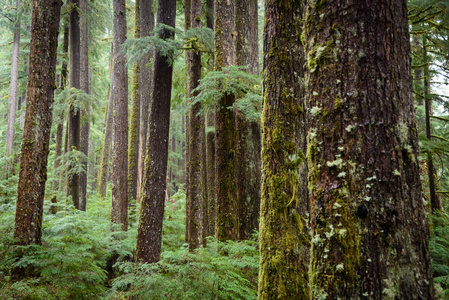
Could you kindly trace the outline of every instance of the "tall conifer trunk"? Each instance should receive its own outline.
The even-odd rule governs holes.
[[[112,95],[113,85],[113,81],[108,93],[109,95],[109,101],[106,110],[105,130],[103,143],[100,162],[100,167],[98,181],[97,190],[100,194],[102,198],[105,198],[107,193],[107,187],[109,164],[110,152],[112,137],[112,129],[113,99]]]
[[[260,126],[259,122],[250,122],[242,112],[236,109],[235,112],[237,136],[236,158],[235,163],[236,168],[235,183],[237,190],[238,211],[239,225],[239,239],[249,239],[254,230],[258,230],[259,220],[260,199],[261,163],[261,141]],[[236,54],[236,64],[240,66],[247,66],[247,72],[257,76],[259,72],[258,45],[258,7],[257,0],[236,0],[235,10]]]
[[[309,299],[307,280],[308,262],[308,230],[306,222],[306,209],[302,208],[307,201],[307,186],[302,178],[307,177],[306,161],[304,160],[306,123],[306,104],[304,96],[304,53],[300,38],[302,27],[303,5],[302,1],[284,1],[266,0],[265,4],[263,100],[262,127],[263,131],[262,148],[262,177],[260,219],[260,248],[259,299]]]
[[[80,89],[80,26],[79,24],[80,18],[78,9],[79,5],[79,0],[71,0],[72,6],[70,13],[70,27],[69,31],[70,49],[69,72],[69,82],[70,88]],[[68,151],[74,151],[72,150],[80,151],[80,109],[72,106],[70,107],[69,128],[69,138]],[[80,177],[79,173],[70,173],[68,179],[68,187],[67,191],[69,197],[70,195],[75,208],[79,209],[80,183]]]
[[[27,104],[22,146],[14,231],[15,245],[26,246],[32,244],[41,244],[44,194],[47,175],[47,162],[49,150],[49,143],[52,119],[52,110],[55,82],[55,75],[60,15],[60,11],[62,3],[60,0],[33,0],[32,26],[30,48],[30,62],[27,92]],[[19,267],[12,270],[12,278],[16,279],[27,275],[25,270]]]
[[[129,204],[131,205],[137,198],[137,188],[138,166],[139,135],[140,123],[140,90],[139,83],[140,65],[137,63],[133,63],[132,92],[131,114],[130,119],[129,147],[128,154],[128,190]],[[136,0],[135,5],[134,38],[140,38],[140,0]]]
[[[234,240],[238,240],[238,230],[237,205],[236,201],[237,195],[234,183],[234,179],[235,171],[234,162],[236,150],[235,129],[235,117],[233,111],[229,109],[234,103],[234,94],[227,94],[223,98],[218,99],[215,118],[215,157],[217,213],[216,220],[216,230],[215,235],[219,241]],[[225,1],[215,0],[215,21],[214,25],[215,33],[215,70],[220,71],[225,67],[231,66],[234,62],[235,52],[233,33],[234,29],[234,0]]]
[[[140,213],[136,251],[136,260],[139,262],[156,262],[160,259],[162,236],[162,228],[164,209],[166,183],[170,114],[170,108],[172,81],[173,66],[168,56],[162,56],[160,52],[156,51],[154,63],[154,80],[153,97],[151,104],[146,153]],[[157,25],[164,24],[174,28],[175,26],[176,8],[176,0],[158,0],[157,5]],[[174,37],[174,30],[160,26],[159,31],[159,37],[163,39],[170,39]]]
[[[153,74],[154,66],[153,68],[154,50],[150,50],[140,59],[140,73],[139,75],[140,79],[139,83],[140,93],[140,118],[139,141],[137,188],[137,200],[140,201],[140,197],[142,182],[144,164],[144,160],[146,152],[146,147],[148,126],[149,110],[152,94]],[[140,36],[143,37],[148,36],[154,29],[154,22],[153,0],[140,0]]]
[[[9,155],[13,154],[14,144],[15,122],[16,116],[17,98],[18,76],[19,57],[20,35],[20,29],[19,8],[21,4],[20,0],[16,0],[16,9],[17,13],[14,27],[13,46],[12,58],[11,69],[11,78],[10,85],[9,104],[8,117],[7,138],[6,147],[7,149],[6,154]],[[9,169],[9,161],[7,166]]]
[[[80,22],[80,89],[89,94],[90,92],[89,76],[88,35],[88,26],[87,22],[88,6],[87,0],[79,0],[80,2],[81,17]],[[81,112],[81,116],[84,120],[83,124],[81,124],[80,147],[80,151],[86,156],[86,160],[82,162],[84,171],[80,175],[80,197],[79,210],[86,211],[87,193],[88,165],[89,146],[90,124],[88,118],[91,110],[89,104],[88,107],[83,109]]]
[[[111,219],[113,223],[121,224],[123,230],[127,231],[128,221],[128,191],[127,187],[128,179],[127,172],[128,174],[128,74],[126,66],[126,57],[122,52],[120,47],[125,42],[127,29],[126,24],[126,7],[125,0],[113,0],[113,30],[114,34],[113,51],[113,62],[114,66],[113,71],[113,113],[113,133],[112,170],[112,196]]]
[[[189,148],[188,158],[189,170],[188,174],[190,190],[187,201],[189,214],[186,219],[189,223],[189,232],[188,236],[189,250],[191,252],[202,245],[203,233],[203,181],[201,163],[202,165],[202,147],[197,144],[201,144],[201,122],[202,118],[199,115],[201,108],[201,103],[197,102],[190,110],[189,117]],[[194,48],[189,54],[190,62],[188,63],[189,71],[189,96],[192,97],[196,95],[193,91],[198,85],[201,77],[201,53]],[[191,28],[201,27],[201,0],[191,0],[190,21]]]
[[[410,58],[410,46],[406,0],[380,0],[375,2],[345,1],[318,2],[309,0],[307,9],[304,38],[309,75],[306,81],[307,100],[310,104],[311,124],[308,136],[308,150],[310,209],[312,236],[309,278],[312,298],[345,299],[435,299],[428,246],[429,232],[420,179],[419,148],[414,110]]]

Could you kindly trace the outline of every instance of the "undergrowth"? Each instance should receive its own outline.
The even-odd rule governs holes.
[[[162,258],[160,263],[135,265],[133,256],[136,243],[138,219],[134,217],[127,232],[120,231],[110,223],[110,200],[105,200],[97,195],[91,195],[88,199],[88,212],[81,212],[61,201],[57,202],[58,211],[55,215],[50,213],[50,201],[45,200],[42,245],[17,248],[13,242],[14,218],[15,202],[3,203],[0,208],[0,279],[0,299],[213,299],[256,299],[259,254],[256,241],[233,242],[218,244],[213,238],[209,238],[208,247],[189,255],[184,243],[185,225],[185,194],[181,191],[174,195],[166,206],[164,221]],[[32,268],[34,276],[16,282],[10,281],[10,270],[15,267]],[[19,258],[16,253],[18,249],[24,254]],[[129,210],[138,212],[138,206]],[[218,248],[226,250],[219,253]],[[225,252],[227,256],[220,255]]]

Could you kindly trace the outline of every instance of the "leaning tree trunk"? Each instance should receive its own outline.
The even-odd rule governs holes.
[[[164,208],[166,184],[170,116],[170,107],[173,65],[170,61],[173,57],[166,56],[162,56],[160,52],[156,51],[154,63],[154,82],[153,95],[151,103],[145,169],[143,181],[140,216],[139,221],[136,251],[136,261],[141,262],[156,262],[160,259],[162,236],[162,228]],[[176,6],[176,0],[158,0],[157,5],[158,9],[157,14],[157,19],[158,25],[163,24],[175,28]],[[159,37],[163,39],[170,39],[174,37],[174,30],[162,27],[159,29]]]
[[[306,117],[304,91],[304,53],[300,38],[302,27],[303,6],[302,1],[281,2],[272,0],[267,0],[265,4],[263,102],[262,126],[263,130],[262,149],[262,176],[260,220],[260,248],[259,299],[309,299],[307,282],[308,258],[307,254],[308,250],[306,215],[307,187],[301,178],[307,176],[304,155],[305,147]]]
[[[149,112],[149,106],[151,101],[153,76],[153,66],[154,50],[149,50],[141,59],[139,64],[140,66],[139,70],[140,72],[139,76],[140,104],[140,117],[139,140],[138,163],[137,186],[137,200],[140,201],[144,163],[146,148]],[[154,30],[154,23],[153,0],[140,0],[140,36],[143,37],[147,36]]]
[[[126,65],[126,57],[121,51],[120,47],[126,41],[126,9],[125,0],[113,0],[113,28],[114,32],[113,53],[113,61],[114,65],[113,70],[114,83],[113,88],[113,109],[114,113],[113,122],[113,130],[112,173],[112,196],[111,219],[114,224],[121,224],[122,230],[126,231],[128,224],[128,197],[127,193],[128,151],[128,75]]]
[[[236,168],[235,184],[237,188],[237,196],[239,219],[239,239],[249,239],[254,230],[258,230],[259,222],[260,196],[261,168],[261,143],[260,124],[256,121],[250,122],[242,112],[236,109],[235,114],[237,135],[236,160],[235,164]],[[248,72],[254,75],[259,75],[258,42],[258,9],[257,0],[236,0],[235,12],[236,52],[236,64],[240,66],[246,66]]]
[[[14,151],[14,141],[16,112],[17,102],[18,73],[19,57],[20,35],[20,25],[19,12],[20,0],[16,0],[16,8],[17,14],[14,28],[13,47],[11,69],[10,93],[9,98],[8,123],[7,131],[6,152],[7,155],[12,155]],[[10,163],[8,162],[7,168],[10,168]]]
[[[62,1],[58,0],[33,0],[32,26],[30,48],[30,62],[28,82],[26,116],[23,136],[15,220],[14,237],[16,245],[26,246],[32,244],[41,244],[44,194],[47,175],[47,162],[49,150],[49,143],[52,119],[52,110],[55,82],[55,78],[60,12]],[[12,278],[16,279],[27,275],[23,267],[12,268]]]
[[[215,157],[217,214],[216,219],[216,230],[215,235],[219,241],[238,240],[238,233],[237,204],[235,200],[237,195],[234,185],[234,177],[235,173],[234,162],[234,158],[236,150],[235,129],[235,119],[233,111],[229,109],[234,103],[234,94],[227,94],[220,99],[218,99],[215,120]],[[221,71],[223,67],[227,67],[232,65],[234,60],[234,41],[233,37],[234,25],[234,1],[224,1],[216,0],[215,3],[215,71]]]
[[[72,7],[70,13],[70,27],[69,31],[70,49],[69,74],[69,80],[70,88],[80,89],[80,28],[79,24],[80,18],[78,8],[79,4],[79,0],[71,0]],[[69,143],[69,147],[68,151],[80,151],[80,109],[71,105],[70,110]],[[70,195],[75,208],[79,209],[80,175],[75,172],[70,172],[73,166],[69,167],[68,186],[67,192],[69,197]]]
[[[88,5],[87,0],[80,0],[80,9],[82,13],[80,23],[80,88],[88,94],[90,93],[89,84],[89,67],[88,44],[88,27],[87,23]],[[81,117],[85,120],[81,127],[81,132],[80,151],[86,156],[86,160],[82,161],[84,171],[80,175],[80,196],[79,210],[86,211],[87,193],[88,165],[89,145],[90,126],[90,122],[88,121],[90,112],[90,106],[81,110]]]
[[[140,68],[139,64],[135,62],[133,65],[132,90],[131,116],[130,121],[129,147],[128,152],[128,190],[129,204],[132,204],[137,198],[137,187],[138,165],[138,159],[140,116],[140,99],[139,78]],[[136,0],[135,5],[134,38],[140,38],[140,0]]]
[[[312,298],[348,299],[434,299],[433,284],[428,245],[429,233],[420,177],[419,146],[414,112],[406,0],[381,0],[373,2],[334,1],[319,2],[308,0],[304,37],[306,53],[310,73],[306,82],[307,100],[310,104],[311,124],[308,136],[308,150],[310,210],[312,233],[309,278]]]
[[[188,210],[189,214],[186,219],[189,223],[188,227],[189,231],[188,236],[189,251],[191,252],[202,245],[203,233],[203,187],[201,163],[202,159],[202,147],[198,145],[201,138],[201,116],[199,116],[201,108],[201,103],[197,101],[190,110],[189,115],[189,138],[187,142],[189,143],[188,163],[189,167],[188,172],[190,186],[187,200]],[[194,97],[197,93],[192,91],[198,86],[201,75],[201,53],[192,44],[193,49],[188,56],[190,60],[188,64],[189,82],[188,89],[189,97]],[[191,28],[201,27],[201,0],[191,0],[190,19]]]

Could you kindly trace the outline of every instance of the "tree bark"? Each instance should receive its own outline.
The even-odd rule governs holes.
[[[430,62],[427,51],[426,37],[423,37],[423,54],[425,59],[424,76],[424,92],[425,114],[425,122],[426,138],[430,141],[432,140],[430,120],[430,117],[432,109],[432,100],[430,97],[430,77],[429,64]],[[430,150],[427,154],[427,173],[429,181],[429,189],[431,209],[432,213],[442,210],[441,202],[436,192],[436,185],[435,181],[436,173],[433,161],[433,156]]]
[[[136,251],[136,260],[139,262],[145,262],[149,263],[159,261],[161,252],[162,230],[166,184],[170,116],[170,107],[173,65],[169,61],[170,58],[166,56],[161,56],[160,52],[156,51],[154,66],[153,100],[151,102],[151,106],[148,133],[147,150],[145,162],[145,170],[143,182],[141,205]],[[157,23],[167,25],[174,28],[175,24],[176,10],[176,0],[158,0]],[[166,39],[174,38],[174,31],[166,28],[160,27],[159,32],[159,38]]]
[[[214,124],[215,116],[214,112],[207,113],[206,121],[207,129],[213,128],[214,130],[210,130],[206,130],[206,156],[207,190],[208,211],[207,215],[208,225],[208,235],[215,235],[216,202],[216,190],[215,167],[215,132]],[[206,11],[206,21],[207,27],[213,30],[214,28],[214,0],[207,0],[206,3],[207,10]]]
[[[235,184],[237,188],[237,198],[239,214],[239,239],[249,239],[254,230],[258,230],[260,202],[261,162],[261,141],[260,126],[259,122],[250,122],[242,112],[235,110],[236,119],[237,141],[236,160],[235,164],[236,168]],[[235,12],[236,52],[236,64],[240,66],[246,66],[248,72],[254,75],[258,75],[259,71],[258,46],[258,11],[257,0],[236,0]]]
[[[190,110],[185,115],[183,124],[185,129],[185,154],[184,158],[185,166],[184,170],[185,176],[185,183],[186,205],[186,217],[185,221],[186,225],[185,240],[188,244],[190,240],[190,227],[191,223],[190,221],[191,215],[190,210],[191,206],[190,201],[191,197],[190,170],[190,159],[189,161],[190,153],[190,119]],[[184,8],[185,30],[186,31],[191,28],[191,0],[184,0]],[[187,73],[187,76],[189,76],[190,62],[190,51],[185,51],[185,61]],[[190,82],[188,79],[185,85],[186,98],[189,98],[189,94],[190,88],[189,89]]]
[[[113,98],[112,94],[113,86],[112,82],[109,92],[109,102],[106,108],[106,116],[105,132],[100,163],[100,166],[98,182],[98,191],[103,199],[106,197],[107,189],[107,182],[109,162],[110,147],[112,139],[112,124],[113,102]]]
[[[139,81],[140,67],[138,63],[133,63],[132,93],[130,128],[128,156],[128,190],[129,204],[132,204],[137,198],[137,188],[138,166],[138,159],[140,116],[140,92]],[[140,38],[140,0],[136,0],[135,7],[134,38]]]
[[[20,27],[19,8],[21,4],[20,0],[16,0],[16,8],[17,14],[14,28],[13,47],[12,55],[11,72],[10,92],[9,99],[8,122],[7,132],[6,153],[8,155],[13,155],[14,151],[14,142],[15,126],[14,126],[16,117],[17,99],[18,75],[19,56],[20,38]],[[11,168],[10,167],[8,162],[7,169]]]
[[[434,299],[434,293],[428,245],[429,233],[420,177],[419,148],[413,102],[413,95],[410,60],[410,45],[406,1],[386,0],[371,2],[347,1],[317,2],[308,0],[304,37],[307,61],[310,72],[306,82],[307,100],[310,104],[311,126],[308,136],[308,150],[310,209],[312,236],[309,278],[312,298],[345,299]]]
[[[41,244],[44,195],[47,176],[47,164],[52,117],[52,108],[54,92],[59,23],[62,1],[56,0],[32,0],[32,24],[30,48],[30,63],[27,92],[26,118],[23,136],[15,220],[14,234],[15,244],[23,246],[34,244]],[[16,279],[27,275],[25,268],[12,268],[12,278]]]
[[[262,149],[262,176],[260,222],[260,246],[259,299],[309,299],[307,280],[308,262],[307,258],[308,246],[307,236],[308,232],[305,217],[306,209],[297,209],[307,202],[307,184],[301,181],[302,177],[307,177],[306,163],[304,159],[306,123],[307,118],[305,108],[306,104],[304,96],[304,54],[300,39],[302,29],[303,1],[283,1],[266,0],[265,5],[263,101],[262,126],[263,130]]]
[[[121,51],[120,46],[126,41],[126,9],[125,0],[113,0],[113,30],[114,34],[113,51],[114,62],[113,75],[114,79],[113,92],[113,109],[114,113],[113,122],[113,129],[114,133],[113,138],[112,165],[112,196],[111,219],[114,224],[121,224],[122,230],[126,231],[128,224],[128,194],[127,196],[128,163],[128,74],[126,66],[126,57]]]
[[[188,237],[189,251],[191,252],[202,245],[203,235],[203,181],[201,163],[202,165],[202,147],[197,145],[201,139],[201,129],[202,129],[200,112],[202,103],[198,102],[190,109],[189,116],[189,152],[188,156],[189,172],[189,196],[187,200],[189,214],[186,219],[189,223],[189,232]],[[193,91],[199,84],[201,77],[201,52],[192,49],[189,56],[190,60],[188,65],[189,85],[189,97],[193,97],[196,95]],[[201,27],[201,0],[191,0],[190,19],[190,24],[191,28]]]
[[[140,67],[140,76],[139,80],[140,96],[140,118],[139,141],[138,164],[137,187],[137,200],[140,201],[140,195],[142,187],[142,181],[145,155],[146,153],[146,147],[148,126],[149,110],[152,95],[153,73],[154,67],[153,69],[154,50],[150,49],[142,58],[139,63]],[[140,0],[140,36],[143,37],[148,36],[154,29],[154,23],[153,0]]]
[[[234,185],[234,178],[235,173],[234,162],[236,150],[235,130],[235,117],[233,111],[228,108],[233,105],[235,96],[230,93],[217,101],[215,125],[215,146],[216,188],[217,206],[216,229],[215,236],[220,241],[237,240],[239,230],[237,214],[238,210],[236,201],[237,195]],[[231,66],[234,63],[235,51],[233,35],[234,27],[234,0],[226,1],[216,0],[215,3],[215,71],[221,71],[223,67]]]
[[[88,11],[88,5],[87,0],[80,0],[80,6],[81,15],[80,24],[80,89],[88,94],[90,93],[89,82],[89,78],[88,33],[87,17]],[[79,210],[86,211],[87,193],[88,165],[89,146],[90,124],[88,119],[90,114],[90,106],[81,109],[81,117],[84,122],[81,127],[80,144],[80,151],[86,156],[86,160],[82,162],[84,171],[80,175],[80,199]]]
[[[70,27],[69,31],[70,47],[69,76],[69,82],[70,88],[80,89],[80,28],[79,24],[80,18],[78,9],[79,5],[79,0],[72,0],[70,2],[73,6],[70,12]],[[80,151],[80,108],[72,106],[71,104],[70,110],[69,143],[69,151]],[[80,199],[79,201],[80,191],[80,174],[76,173],[71,173],[68,178],[68,196],[71,196],[75,208],[79,209]],[[71,167],[69,167],[69,173],[70,171]]]

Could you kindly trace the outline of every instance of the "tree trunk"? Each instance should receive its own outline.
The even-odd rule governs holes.
[[[137,187],[137,200],[140,201],[140,196],[142,185],[144,162],[146,151],[147,133],[148,129],[149,107],[152,95],[153,73],[154,67],[153,69],[154,50],[149,50],[141,59],[139,64],[140,66],[139,82],[140,94],[140,118],[139,141],[138,164]],[[153,0],[140,0],[140,36],[143,37],[147,36],[154,30],[154,23]]]
[[[190,119],[190,110],[185,115],[184,123],[185,133],[185,155],[184,159],[185,163],[185,184],[186,204],[185,235],[185,240],[188,244],[190,240],[190,227],[191,223],[190,219],[192,215],[191,216],[190,210],[191,206],[190,201],[191,197],[190,170],[189,172],[190,164],[190,159],[189,161],[190,153]],[[191,28],[191,0],[184,0],[184,9],[185,27],[185,31]],[[190,51],[185,51],[185,61],[187,73],[187,76],[189,76],[190,64]],[[190,88],[189,89],[190,82],[188,79],[185,85],[186,94],[186,98],[189,98],[189,94]]]
[[[10,96],[9,99],[8,122],[7,132],[6,153],[8,155],[13,155],[14,151],[14,142],[15,126],[14,126],[16,117],[17,97],[18,75],[19,56],[20,36],[20,23],[19,14],[20,0],[16,0],[16,8],[17,14],[14,28],[13,47],[11,69]],[[10,162],[8,162],[7,170],[10,168]]]
[[[309,75],[306,82],[307,100],[310,104],[311,124],[308,136],[308,153],[310,205],[310,213],[312,233],[309,278],[312,298],[345,299],[434,299],[434,294],[428,244],[429,233],[420,177],[418,138],[414,113],[406,0],[381,0],[374,2],[357,2],[339,1],[318,3],[308,0],[304,38]]]
[[[129,204],[131,205],[137,198],[137,187],[138,165],[138,159],[140,116],[140,97],[139,78],[140,68],[138,63],[133,63],[132,93],[130,128],[128,156],[128,190]],[[135,7],[134,38],[140,38],[140,1],[136,0]]]
[[[114,79],[113,92],[113,109],[114,113],[113,122],[113,129],[114,133],[113,138],[112,165],[112,196],[111,219],[114,224],[121,224],[122,230],[126,231],[128,223],[128,197],[127,193],[128,165],[128,75],[126,65],[126,57],[121,51],[120,47],[126,40],[126,9],[125,0],[113,0],[113,30],[114,34],[113,51],[114,62],[113,75]]]
[[[306,117],[304,94],[304,54],[300,39],[302,28],[303,5],[302,1],[281,2],[272,0],[266,0],[265,5],[264,53],[264,98],[262,119],[263,135],[262,146],[262,178],[260,220],[260,246],[259,299],[309,299],[307,280],[308,263],[307,258],[308,245],[307,238],[308,232],[305,217],[305,210],[298,210],[307,201],[306,184],[301,182],[301,177],[307,177],[304,155],[305,147]]]
[[[260,204],[261,158],[260,151],[261,139],[259,122],[250,122],[242,112],[235,110],[237,137],[236,152],[236,169],[235,184],[237,188],[237,198],[239,214],[239,239],[249,239],[254,230],[258,230],[258,224]],[[236,50],[236,64],[240,66],[244,66],[248,67],[247,71],[254,75],[258,75],[259,71],[258,46],[258,13],[257,0],[236,0],[235,14]]]
[[[170,58],[166,56],[161,56],[160,52],[156,51],[154,66],[154,77],[153,100],[151,104],[147,149],[143,182],[141,206],[136,251],[136,261],[151,263],[159,261],[161,252],[162,230],[166,184],[170,116],[170,107],[172,80],[173,66],[169,61]],[[158,24],[164,24],[174,28],[175,24],[176,8],[176,0],[158,0],[157,5],[158,9],[157,14],[157,20]],[[166,28],[161,27],[159,33],[159,37],[163,39],[169,39],[174,37],[174,31]]]
[[[426,137],[430,142],[432,139],[430,121],[430,117],[432,109],[432,100],[430,97],[430,75],[429,66],[430,60],[428,56],[427,50],[426,37],[423,37],[423,54],[425,59],[424,76],[424,91],[425,113],[425,123]],[[441,202],[439,198],[436,193],[436,188],[435,177],[436,173],[433,161],[433,156],[431,151],[429,150],[427,154],[427,173],[429,181],[429,189],[431,209],[432,213],[442,210]]]
[[[47,164],[52,117],[52,110],[55,82],[55,75],[60,14],[62,2],[58,0],[33,0],[32,26],[30,48],[30,63],[27,92],[28,102],[23,136],[15,220],[14,237],[16,245],[26,246],[32,244],[41,244],[44,194],[47,175]],[[12,269],[12,278],[16,279],[28,275],[26,269],[18,267]]]
[[[106,109],[106,115],[107,115],[106,119],[105,132],[100,163],[100,166],[98,182],[98,191],[103,199],[105,198],[107,193],[107,182],[110,152],[110,147],[112,139],[112,124],[113,102],[113,98],[112,94],[113,86],[112,82],[109,92],[109,102]]]
[[[236,150],[235,127],[235,117],[233,111],[227,108],[232,106],[234,102],[234,95],[228,94],[218,100],[216,112],[215,127],[215,158],[217,190],[216,189],[217,205],[216,234],[218,241],[237,240],[239,230],[237,214],[238,213],[236,200],[237,194],[234,185],[234,177],[235,173],[234,162]],[[223,67],[231,66],[233,64],[235,51],[233,35],[234,29],[234,10],[233,12],[234,1],[225,1],[215,0],[215,71],[221,71]]]
[[[215,137],[214,126],[215,114],[211,112],[207,114],[206,120],[207,124],[206,137],[206,156],[207,190],[208,211],[207,215],[208,227],[208,231],[209,235],[215,235],[216,202],[216,190],[215,167],[215,142],[214,135]],[[207,27],[213,30],[214,28],[214,0],[207,0],[206,3],[207,10],[206,11],[206,21]],[[209,130],[212,128],[214,130]]]
[[[72,0],[70,2],[73,6],[70,12],[70,27],[69,31],[70,47],[69,76],[69,82],[70,88],[80,89],[80,29],[79,22],[80,18],[78,9],[79,5],[79,0]],[[79,108],[72,105],[70,109],[69,143],[69,151],[80,151],[80,113]],[[68,175],[68,196],[71,196],[75,208],[79,209],[80,183],[79,179],[80,175],[77,173],[73,173]]]
[[[202,245],[203,234],[203,189],[202,170],[201,166],[202,162],[202,147],[197,144],[201,141],[201,129],[202,129],[200,112],[202,103],[198,102],[190,109],[189,116],[189,151],[188,155],[189,173],[188,172],[189,179],[190,191],[187,200],[189,215],[187,219],[189,223],[189,232],[188,236],[189,250],[191,252]],[[193,91],[198,85],[201,78],[201,53],[194,49],[190,51],[188,67],[189,83],[189,97],[193,97],[196,95]],[[201,0],[191,0],[190,19],[190,24],[191,28],[201,27]]]
[[[80,88],[88,94],[90,93],[89,84],[89,72],[88,39],[88,27],[87,23],[88,5],[87,0],[79,0],[80,2],[81,17],[80,28]],[[81,110],[81,116],[84,122],[81,127],[81,136],[80,151],[86,156],[86,160],[82,162],[84,171],[80,175],[80,199],[79,210],[86,211],[87,193],[88,164],[89,146],[90,124],[88,119],[90,114],[90,106]]]

